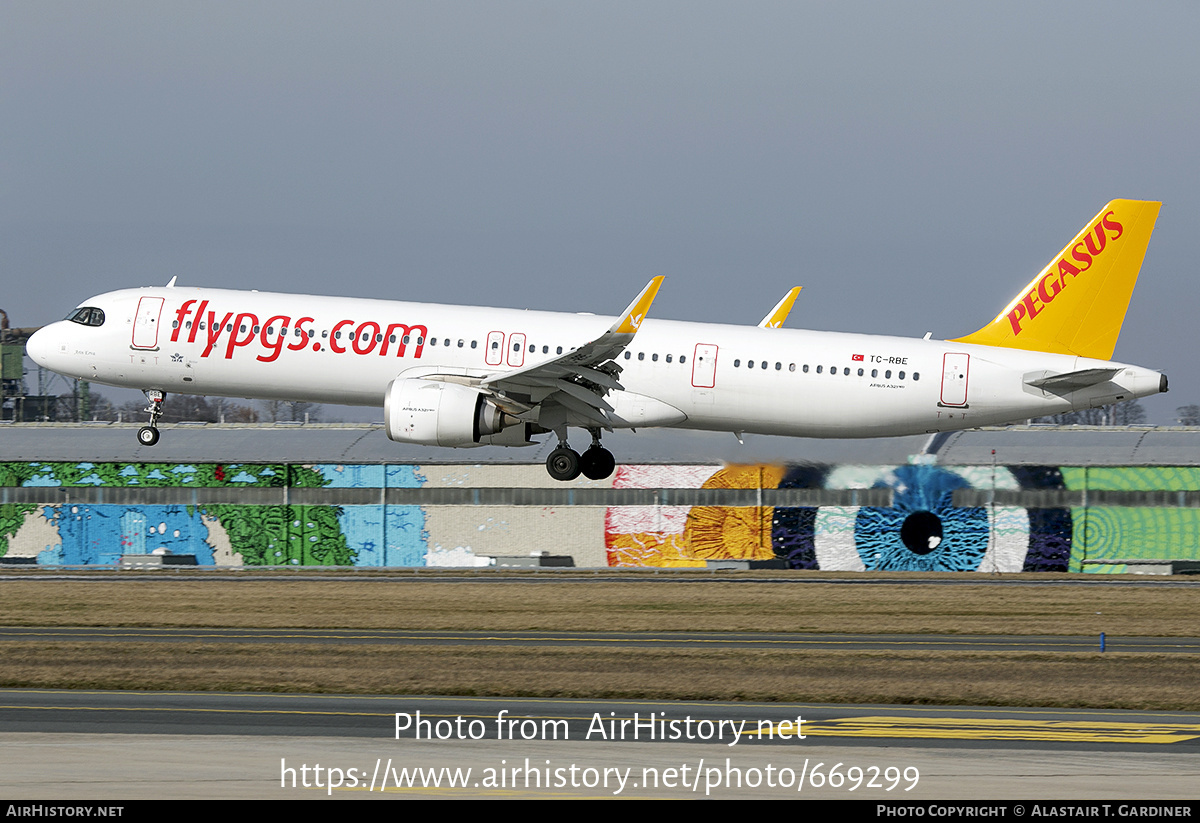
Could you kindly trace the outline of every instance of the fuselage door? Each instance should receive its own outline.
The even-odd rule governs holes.
[[[509,335],[508,356],[507,364],[511,367],[522,367],[524,358],[524,349],[526,337],[525,333],[513,333]]]
[[[967,405],[969,354],[963,353],[946,353],[944,356],[943,375],[940,404],[944,406],[953,406],[962,407]]]
[[[694,388],[713,388],[715,384],[715,372],[718,350],[718,346],[711,344],[697,344],[694,349],[692,384]]]
[[[164,302],[164,297],[140,297],[134,323],[132,338],[132,347],[139,349],[156,349],[158,344],[157,338],[161,312]]]
[[[485,355],[485,361],[488,365],[497,366],[502,364],[504,359],[504,333],[500,331],[493,331],[488,333]]]

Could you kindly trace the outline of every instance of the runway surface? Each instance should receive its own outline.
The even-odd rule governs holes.
[[[147,797],[267,798],[286,797],[638,797],[830,797],[880,800],[947,799],[1194,799],[1200,780],[1200,714],[1042,709],[439,697],[0,690],[0,765],[10,797],[121,799]]]
[[[565,632],[405,631],[311,629],[155,628],[104,628],[0,627],[0,644],[4,641],[273,643],[510,646],[546,647],[715,648],[866,651],[870,650],[941,651],[1016,651],[1101,652],[1101,636],[945,635],[745,633],[729,632]],[[1200,653],[1200,637],[1115,637],[1104,637],[1104,650],[1109,652]]]

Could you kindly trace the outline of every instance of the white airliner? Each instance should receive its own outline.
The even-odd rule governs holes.
[[[396,442],[444,446],[529,445],[533,436],[553,432],[559,443],[546,462],[554,479],[605,478],[614,470],[614,456],[600,445],[600,433],[618,428],[663,427],[810,437],[874,437],[947,431],[1010,422],[1165,392],[1167,377],[1149,369],[1110,361],[1160,205],[1156,201],[1111,201],[987,326],[963,338],[940,340],[780,329],[799,289],[793,289],[757,327],[646,319],[663,278],[655,277],[619,317],[184,287],[175,284],[111,292],[86,300],[63,321],[50,324],[29,338],[28,353],[40,365],[74,378],[145,391],[150,422],[137,433],[141,445],[155,445],[164,399],[170,392],[383,406],[387,435]],[[593,443],[581,456],[566,444],[570,426],[590,431]]]

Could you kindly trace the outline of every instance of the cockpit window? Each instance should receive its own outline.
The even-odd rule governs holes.
[[[77,309],[66,318],[73,322],[88,326],[102,326],[106,318],[102,309],[92,307],[84,307]]]

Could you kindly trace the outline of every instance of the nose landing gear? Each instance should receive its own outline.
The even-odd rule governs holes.
[[[138,442],[147,447],[155,445],[159,439],[159,432],[157,428],[157,424],[163,413],[163,406],[166,394],[160,390],[143,390],[149,402],[148,407],[144,410],[150,414],[150,420],[149,425],[139,429],[137,433]]]

